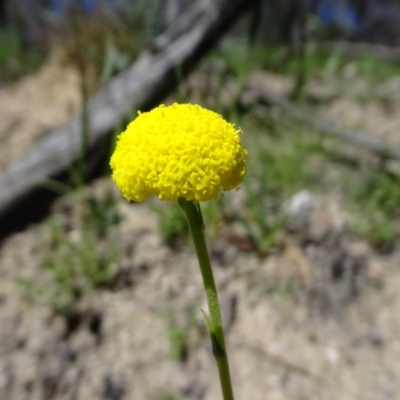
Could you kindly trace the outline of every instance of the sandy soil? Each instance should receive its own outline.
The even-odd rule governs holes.
[[[41,267],[41,251],[47,227],[39,227],[13,236],[1,247],[0,328],[0,399],[97,399],[101,398],[158,399],[164,391],[177,398],[215,399],[220,397],[217,375],[200,315],[200,308],[206,309],[197,262],[192,249],[172,250],[161,242],[155,216],[146,205],[128,205],[122,202],[119,207],[126,219],[112,234],[123,249],[130,248],[131,255],[124,257],[114,268],[120,272],[121,280],[116,287],[96,291],[82,301],[79,307],[80,322],[75,330],[66,336],[67,327],[63,318],[52,316],[47,307],[31,305],[15,283],[17,277],[29,278],[43,285],[49,282],[49,275]],[[305,247],[298,235],[285,233],[282,247],[266,258],[240,251],[225,238],[210,244],[227,329],[233,379],[238,399],[395,399],[400,388],[399,287],[398,252],[385,256],[374,254],[368,245],[334,228],[334,223],[323,239],[311,240],[309,236]],[[185,351],[180,360],[171,356],[171,333],[175,328],[185,332]],[[93,331],[93,316],[101,317],[100,329]],[[121,397],[112,397],[111,390],[121,390]],[[110,185],[107,180],[97,185]]]
[[[60,54],[54,53],[49,60],[38,72],[0,90],[0,139],[2,144],[0,148],[0,173],[9,165],[19,159],[31,149],[35,142],[53,129],[65,122],[67,118],[78,112],[80,105],[79,76],[76,70],[63,64]]]

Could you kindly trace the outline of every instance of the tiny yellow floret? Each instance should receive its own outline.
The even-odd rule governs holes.
[[[193,104],[175,104],[168,106],[162,105],[149,112],[141,113],[136,118],[118,138],[116,148],[111,158],[112,178],[124,196],[129,201],[141,202],[156,194],[161,200],[176,200],[180,197],[196,202],[217,198],[221,192],[237,188],[242,181],[245,173],[245,162],[247,153],[241,144],[239,135],[241,131],[214,112]]]

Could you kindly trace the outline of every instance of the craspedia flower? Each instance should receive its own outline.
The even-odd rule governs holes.
[[[170,106],[161,105],[149,112],[141,113],[137,117],[118,138],[116,148],[111,158],[112,178],[126,199],[130,201],[140,202],[155,194],[162,200],[176,200],[181,197],[194,202],[210,200],[216,198],[221,192],[237,188],[242,181],[245,173],[245,161],[247,153],[241,144],[239,135],[241,131],[214,112],[192,104],[174,104]]]

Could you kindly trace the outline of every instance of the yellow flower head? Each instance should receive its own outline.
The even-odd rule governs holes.
[[[247,153],[240,143],[239,130],[216,113],[196,105],[188,104],[174,104],[169,106],[162,105],[149,112],[141,113],[137,117],[118,138],[116,149],[111,158],[112,178],[127,200],[140,202],[155,194],[162,200],[176,200],[181,197],[189,201],[204,201],[216,198],[221,191],[234,189],[242,182],[245,172],[245,161]]]

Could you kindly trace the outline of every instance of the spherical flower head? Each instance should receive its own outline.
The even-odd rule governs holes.
[[[237,188],[242,181],[245,173],[245,161],[247,153],[241,144],[239,135],[241,131],[214,112],[192,104],[175,104],[168,106],[162,105],[149,112],[141,113],[137,117],[118,138],[116,148],[111,158],[112,178],[127,200],[140,202],[155,194],[162,200],[176,200],[181,197],[194,202],[210,200],[216,198],[221,192]]]

